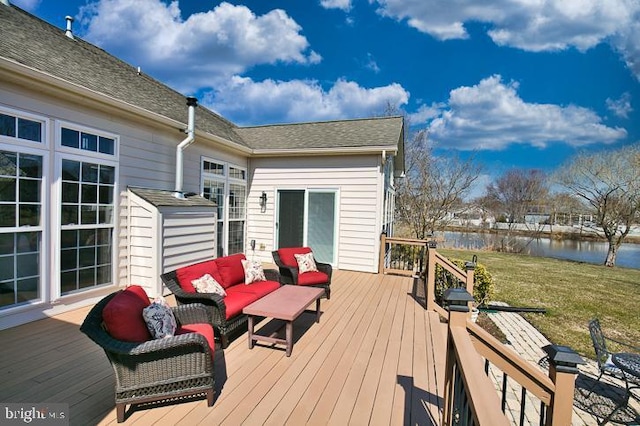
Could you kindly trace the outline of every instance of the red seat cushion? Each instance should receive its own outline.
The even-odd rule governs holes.
[[[110,300],[104,308],[102,313],[104,324],[109,334],[115,339],[128,342],[144,342],[152,339],[142,314],[143,309],[148,306],[150,302],[143,288],[139,286],[135,285],[126,288],[120,292]]]
[[[256,300],[276,290],[281,286],[279,282],[275,281],[257,281],[252,283],[248,285],[240,284],[229,288],[228,291],[234,292],[247,293],[254,295]]]
[[[298,264],[295,258],[294,254],[303,254],[310,253],[312,250],[308,247],[292,247],[290,248],[282,248],[278,249],[278,254],[282,263],[286,266],[291,267],[298,268]]]
[[[328,281],[328,276],[326,273],[318,271],[312,271],[306,272],[298,275],[298,285],[305,285],[326,284]]]
[[[231,286],[227,291],[227,295],[224,299],[225,304],[226,308],[226,319],[228,320],[242,313],[242,309],[251,303],[258,299],[258,298],[255,294],[238,291],[235,289],[241,285]]]
[[[175,335],[180,335],[189,333],[194,332],[202,335],[206,338],[209,348],[210,346],[212,361],[214,357],[215,346],[214,337],[214,332],[213,328],[210,324],[202,323],[196,323],[194,324],[186,324],[179,327],[176,331]]]
[[[176,276],[180,285],[185,292],[191,293],[195,293],[196,291],[192,283],[192,281],[200,278],[206,274],[211,275],[216,281],[221,282],[222,279],[219,273],[217,264],[215,259],[206,261],[176,269]]]
[[[245,255],[241,253],[237,253],[229,256],[221,257],[216,259],[217,266],[221,280],[218,280],[225,289],[236,284],[244,283],[245,275],[243,266],[241,261],[245,259]]]

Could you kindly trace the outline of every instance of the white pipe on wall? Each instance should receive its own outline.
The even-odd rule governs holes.
[[[184,198],[183,189],[183,175],[184,171],[183,156],[183,151],[191,144],[195,141],[195,109],[197,106],[197,99],[194,97],[187,97],[188,117],[187,138],[182,141],[176,148],[176,174],[175,191],[174,195],[178,198]]]

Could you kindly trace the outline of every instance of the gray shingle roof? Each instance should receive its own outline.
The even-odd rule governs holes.
[[[177,198],[172,191],[145,188],[135,187],[128,187],[129,190],[144,200],[157,207],[207,207],[214,208],[216,207],[216,203],[196,194],[185,194],[183,198]]]
[[[148,111],[185,124],[188,113],[185,96],[143,73],[139,74],[137,69],[103,50],[77,37],[71,39],[64,35],[64,31],[12,5],[8,6],[0,4],[0,23],[2,30],[0,41],[0,56],[44,73]],[[196,129],[265,154],[270,150],[280,151],[333,150],[337,152],[357,148],[375,148],[388,149],[402,143],[403,122],[401,117],[393,117],[249,127],[240,128],[226,119],[203,107],[196,109]]]
[[[376,118],[291,124],[247,127],[237,129],[238,133],[245,139],[250,146],[257,150],[289,150],[330,149],[339,146],[343,148],[390,147],[397,147],[403,132],[403,117],[381,117]]]

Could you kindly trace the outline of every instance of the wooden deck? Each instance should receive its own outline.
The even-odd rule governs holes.
[[[295,322],[293,354],[287,359],[283,348],[260,345],[249,351],[246,332],[239,336],[223,351],[217,348],[215,360],[216,402],[208,408],[205,399],[130,411],[125,424],[166,424],[283,425],[369,424],[376,425],[400,424],[427,425],[441,423],[441,414],[446,327],[413,296],[413,278],[335,271],[332,286],[332,300],[322,300],[320,323],[314,323],[315,315],[306,312]],[[58,402],[69,403],[71,425],[116,424],[113,372],[103,351],[77,329],[89,309],[83,309],[0,332],[0,402]],[[265,320],[260,325],[267,329],[276,326],[274,321]]]

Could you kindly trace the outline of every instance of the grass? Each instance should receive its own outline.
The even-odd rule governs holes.
[[[612,268],[584,263],[523,255],[481,251],[438,249],[440,253],[453,258],[470,259],[474,254],[493,276],[495,287],[494,301],[507,302],[510,306],[545,308],[546,314],[522,314],[526,319],[553,343],[571,347],[584,357],[594,358],[594,353],[588,329],[588,322],[595,317],[599,318],[604,334],[640,347],[640,270],[616,267]]]

